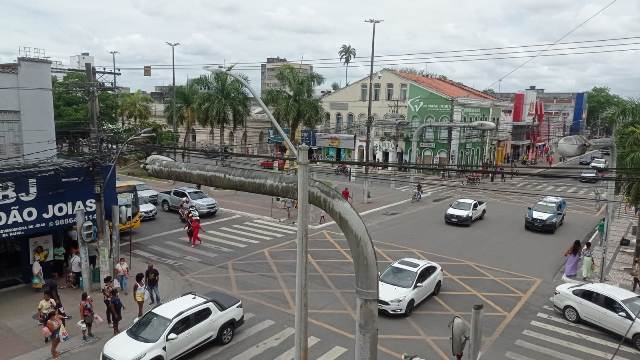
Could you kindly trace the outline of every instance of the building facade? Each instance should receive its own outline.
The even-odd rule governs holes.
[[[286,58],[274,57],[276,58],[268,58],[266,63],[261,64],[261,95],[268,89],[282,89],[282,86],[279,81],[275,77],[280,67],[284,65],[291,65],[298,69],[303,73],[306,74],[313,72],[313,65],[293,62],[288,62]]]
[[[82,54],[76,55],[70,57],[70,67],[84,70],[86,65],[84,64],[89,63],[93,66],[95,65],[94,56],[90,55],[90,53],[88,52],[83,52]]]
[[[28,58],[18,58],[17,63],[0,64],[0,161],[19,162],[48,158],[56,156],[56,146],[51,75],[51,62],[47,60]]]

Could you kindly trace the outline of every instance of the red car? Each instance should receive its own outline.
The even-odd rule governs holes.
[[[285,164],[284,160],[278,159],[280,160],[265,160],[261,162],[260,161],[260,166],[265,169],[273,169],[274,166],[274,162],[277,162],[278,170],[284,170],[284,166]]]

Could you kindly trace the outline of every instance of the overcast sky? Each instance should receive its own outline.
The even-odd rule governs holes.
[[[68,66],[69,56],[88,51],[96,57],[96,65],[112,67],[110,50],[118,50],[117,67],[124,68],[118,84],[146,90],[171,82],[171,68],[153,68],[151,77],[143,77],[142,65],[171,65],[171,52],[165,41],[182,43],[176,50],[176,65],[190,65],[176,72],[177,83],[204,73],[201,63],[259,63],[270,57],[281,56],[291,60],[336,58],[316,67],[316,71],[325,76],[327,88],[334,81],[344,83],[344,70],[337,62],[337,51],[341,44],[351,44],[357,51],[357,58],[350,68],[349,77],[352,81],[367,75],[371,41],[371,25],[363,22],[367,18],[385,19],[377,28],[375,54],[385,55],[551,43],[608,4],[612,0],[484,0],[412,0],[380,1],[222,0],[172,0],[50,1],[4,0],[0,37],[0,62],[14,62],[20,46],[44,48],[52,60],[59,60]],[[501,82],[501,91],[516,91],[532,85],[551,91],[581,91],[604,84],[623,96],[640,97],[639,51],[582,55],[539,57]],[[600,51],[614,49],[640,49],[640,2],[636,0],[619,0],[562,42],[630,37],[639,37],[617,42],[628,45],[562,51]],[[527,59],[453,62],[442,62],[443,58],[427,60],[428,55],[399,56],[413,67],[444,75],[479,89],[486,88]],[[260,66],[238,65],[250,78],[253,85],[259,89]],[[594,46],[602,43],[584,43],[563,47]],[[490,54],[508,50],[488,50],[479,53]]]

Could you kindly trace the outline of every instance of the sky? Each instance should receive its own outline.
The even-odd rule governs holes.
[[[148,91],[157,85],[171,84],[171,49],[165,42],[179,42],[175,55],[177,84],[206,73],[204,64],[236,64],[237,71],[247,75],[256,89],[260,87],[259,63],[270,57],[284,57],[291,61],[309,61],[326,80],[322,88],[329,88],[332,82],[345,83],[344,67],[338,61],[337,51],[342,44],[349,44],[357,50],[357,56],[348,69],[350,82],[368,75],[372,25],[363,21],[369,18],[384,19],[377,25],[375,42],[376,70],[386,67],[410,67],[442,75],[481,90],[489,87],[506,92],[518,91],[533,85],[551,92],[573,92],[590,90],[593,86],[607,86],[623,97],[640,97],[640,51],[613,52],[560,56],[539,56],[503,80],[497,81],[529,58],[470,61],[470,52],[433,54],[432,52],[545,44],[554,42],[613,0],[522,0],[514,1],[442,0],[352,1],[256,0],[167,0],[55,1],[3,0],[3,20],[0,24],[0,63],[15,61],[19,48],[25,46],[45,49],[47,56],[68,66],[70,56],[88,52],[95,56],[97,68],[113,66],[110,51],[117,50],[116,67],[123,69],[117,84]],[[640,49],[640,0],[617,0],[614,4],[563,40],[569,42],[624,38],[633,38],[611,42],[593,42],[555,46],[556,49],[589,46],[585,49],[556,50],[556,53],[597,52],[619,49]],[[479,50],[477,58],[522,56],[536,53],[514,53],[544,47]],[[143,77],[143,65],[152,65],[152,77]],[[392,57],[383,55],[430,53]],[[624,45],[604,47],[615,43]]]

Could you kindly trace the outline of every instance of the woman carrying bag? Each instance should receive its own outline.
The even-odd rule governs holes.
[[[143,307],[146,295],[146,289],[144,281],[144,273],[138,273],[135,278],[136,282],[133,288],[134,299],[138,306],[138,317],[141,317],[143,313]]]

